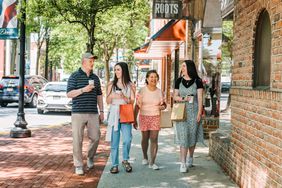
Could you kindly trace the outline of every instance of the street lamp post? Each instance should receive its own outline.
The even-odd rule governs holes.
[[[25,29],[26,11],[26,7],[25,9],[26,4],[26,0],[22,0],[21,3],[21,10],[22,16],[20,26],[20,56],[19,77],[19,104],[16,123],[14,123],[15,127],[11,129],[10,133],[10,137],[15,138],[20,138],[31,137],[31,132],[27,127],[27,123],[25,119],[24,106],[24,88],[25,80],[24,82],[25,68]]]

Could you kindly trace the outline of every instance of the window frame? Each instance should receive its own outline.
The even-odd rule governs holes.
[[[260,13],[257,21],[256,28],[255,38],[254,45],[254,51],[253,58],[254,56],[253,65],[253,87],[254,89],[263,90],[268,90],[270,89],[271,79],[271,49],[272,43],[271,22],[269,14],[267,10],[263,9]],[[263,77],[259,75],[264,75],[266,70],[267,72],[268,77],[267,78],[263,78]],[[267,49],[269,50],[264,50]],[[265,68],[267,67],[268,69]]]

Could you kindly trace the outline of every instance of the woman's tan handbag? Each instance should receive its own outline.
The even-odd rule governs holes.
[[[184,121],[186,118],[186,114],[185,103],[174,103],[173,106],[171,114],[171,120],[174,121]]]
[[[170,128],[172,127],[171,114],[171,109],[165,109],[167,110],[162,110],[161,112],[161,116],[160,127],[163,128]]]

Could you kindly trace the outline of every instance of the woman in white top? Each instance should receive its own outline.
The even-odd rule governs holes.
[[[158,147],[158,135],[160,128],[160,110],[165,110],[166,106],[163,95],[161,91],[157,86],[158,81],[159,77],[158,73],[154,70],[149,70],[146,75],[146,87],[141,88],[137,96],[137,104],[139,108],[140,112],[139,117],[139,123],[140,129],[142,133],[142,139],[141,144],[143,153],[143,157],[142,164],[146,166],[149,162],[149,168],[156,170],[160,169],[155,163]],[[148,157],[147,153],[149,142],[150,139],[150,161],[148,161]]]
[[[122,164],[126,171],[127,172],[131,172],[132,168],[129,162],[128,163],[129,158],[129,154],[131,146],[132,134],[132,125],[127,123],[120,123],[119,108],[121,104],[133,103],[135,94],[133,85],[131,82],[127,63],[120,62],[115,65],[114,70],[115,75],[113,81],[108,84],[107,91],[107,96],[106,100],[110,107],[108,119],[107,140],[111,142],[111,155],[112,167],[110,172],[114,174],[119,172],[118,168],[119,162],[119,152],[120,132],[122,132],[123,148],[123,159]]]

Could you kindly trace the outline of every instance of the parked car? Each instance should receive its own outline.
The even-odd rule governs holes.
[[[37,110],[38,114],[42,114],[46,111],[59,111],[70,112],[72,108],[72,102],[71,98],[67,98],[66,92],[67,88],[67,82],[50,82],[46,84],[44,88],[40,91],[37,103]]]
[[[18,102],[19,100],[19,77],[17,76],[3,76],[0,82],[0,104],[2,107],[6,107],[9,103]],[[25,76],[24,83],[24,103],[28,105],[30,107],[36,107],[37,103],[38,94],[39,90],[49,81],[44,78],[41,76],[35,75],[33,76]]]
[[[222,82],[221,85],[221,92],[224,93],[228,93],[230,91],[231,83],[229,82]]]

